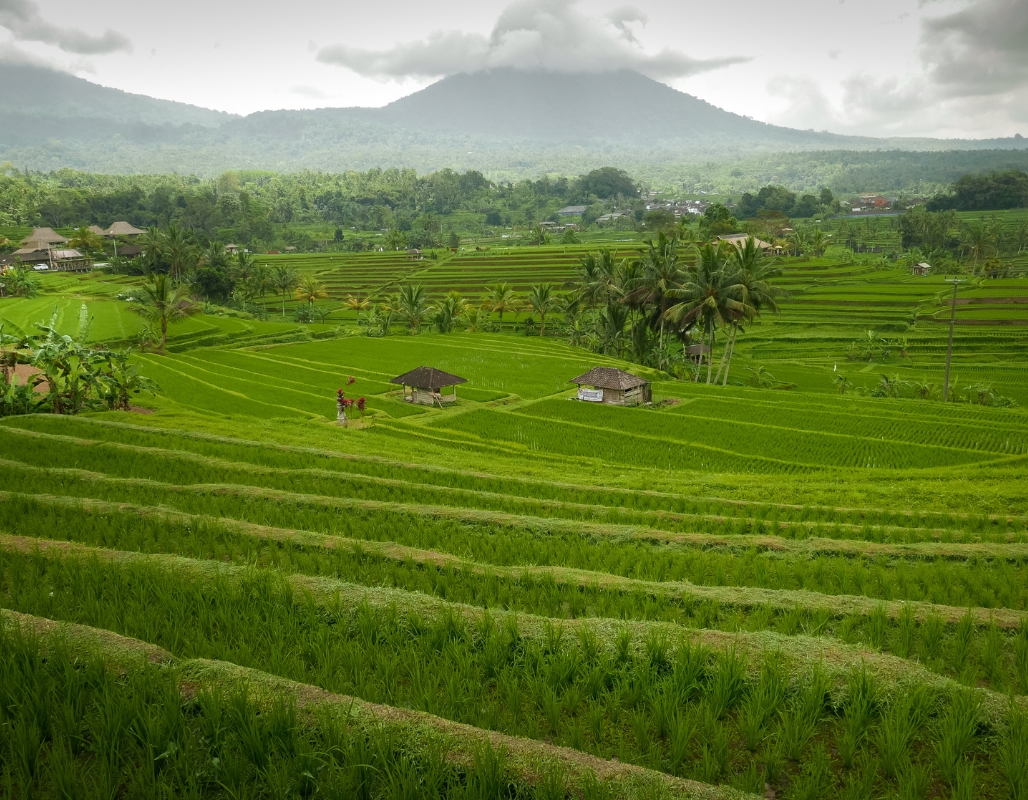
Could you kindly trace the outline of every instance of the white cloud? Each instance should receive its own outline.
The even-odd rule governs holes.
[[[102,34],[94,36],[77,29],[62,27],[44,19],[37,4],[31,0],[0,0],[0,26],[8,29],[17,40],[39,42],[55,46],[66,52],[84,55],[102,55],[120,51],[131,52],[133,44],[126,36],[110,29],[105,30]]]
[[[623,7],[610,13],[604,23],[577,10],[577,0],[516,0],[503,10],[489,36],[458,31],[434,31],[425,40],[397,44],[388,50],[374,51],[342,44],[322,48],[317,55],[318,61],[345,67],[362,76],[380,79],[432,78],[463,72],[473,72],[491,68],[509,67],[567,72],[607,72],[631,68],[660,80],[687,76],[748,60],[740,57],[695,59],[671,48],[648,54],[640,45],[629,25],[646,22],[646,16],[635,8]]]

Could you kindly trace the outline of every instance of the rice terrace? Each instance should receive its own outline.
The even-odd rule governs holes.
[[[360,4],[207,0],[126,10],[112,0],[0,0],[0,800],[1028,800],[1028,143],[1021,130],[1028,101],[1028,4],[1023,0],[769,4],[734,0],[728,27],[724,5],[646,0],[612,9],[590,0]]]

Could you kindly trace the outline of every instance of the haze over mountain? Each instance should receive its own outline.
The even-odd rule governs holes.
[[[340,170],[392,167],[479,169],[495,176],[579,171],[603,164],[623,165],[718,160],[762,153],[820,150],[1022,150],[1028,142],[1020,137],[988,140],[878,139],[778,127],[733,114],[632,71],[576,74],[504,69],[453,75],[384,107],[265,111],[242,117],[103,87],[80,78],[33,65],[0,63],[0,115],[0,160],[35,170],[67,167],[106,172],[181,172],[208,175],[228,169]]]

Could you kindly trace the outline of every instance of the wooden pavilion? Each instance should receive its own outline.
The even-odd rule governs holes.
[[[651,402],[652,395],[649,381],[616,368],[604,367],[596,367],[588,372],[572,380],[578,387],[578,400],[615,405],[637,405]]]
[[[391,379],[390,383],[400,385],[403,390],[403,401],[425,405],[440,405],[455,402],[457,398],[455,385],[466,383],[466,379],[462,378],[432,367],[421,366],[404,374]],[[448,395],[443,395],[441,390],[452,386],[452,393]],[[411,390],[409,396],[406,390],[409,386]]]

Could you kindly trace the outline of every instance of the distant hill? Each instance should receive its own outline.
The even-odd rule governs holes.
[[[606,163],[649,174],[679,164],[747,158],[785,152],[812,151],[1025,150],[1028,141],[1018,138],[978,141],[854,137],[774,126],[731,113],[632,71],[575,75],[505,69],[449,77],[384,107],[265,111],[242,117],[104,87],[75,76],[35,66],[0,62],[0,160],[40,171],[63,167],[103,172],[189,172],[207,176],[228,169],[315,170],[332,171],[386,167],[477,169],[499,179],[550,172],[577,173]],[[996,166],[1010,166],[1010,158],[997,156]]]
[[[99,85],[66,73],[29,65],[0,62],[0,112],[4,117],[13,114],[44,119],[100,119],[117,121],[124,124],[140,124],[154,126],[189,124],[216,128],[231,119],[234,115],[182,103],[157,99]]]

